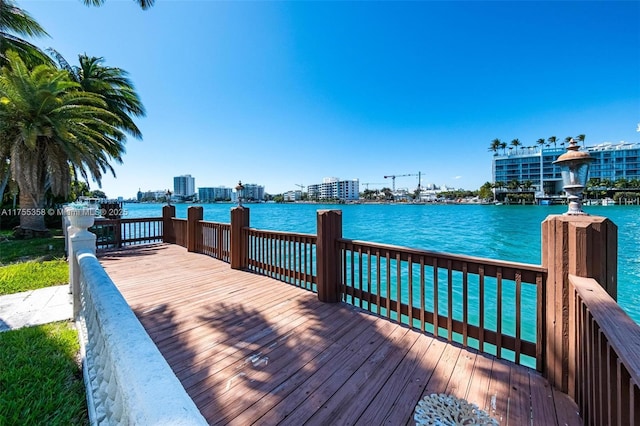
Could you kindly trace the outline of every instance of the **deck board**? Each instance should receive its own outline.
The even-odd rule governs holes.
[[[259,275],[230,269],[228,264],[201,254],[190,253],[176,245],[157,245],[106,253],[100,257],[103,265],[187,391],[210,424],[288,424],[292,425],[411,424],[415,406],[422,397],[435,393],[448,393],[476,404],[503,424],[580,424],[576,406],[566,395],[553,390],[537,372],[419,332],[345,304],[320,303],[314,293]]]

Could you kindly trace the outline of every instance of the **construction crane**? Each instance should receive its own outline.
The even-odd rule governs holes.
[[[384,185],[384,183],[362,183],[362,185],[364,185],[366,190],[368,190],[369,185]]]
[[[420,189],[421,185],[421,172],[418,172],[418,174],[410,174],[394,175],[390,175],[384,176],[385,179],[390,178],[392,179],[392,189],[394,193],[395,191],[395,181],[396,177],[401,177],[418,176],[419,180],[418,185],[418,189]]]
[[[304,190],[305,186],[301,184],[296,184],[294,185],[300,187],[302,192],[304,192]]]

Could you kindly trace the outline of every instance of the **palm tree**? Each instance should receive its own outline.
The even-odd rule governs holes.
[[[586,136],[583,134],[581,134],[575,137],[575,139],[579,141],[583,146],[584,148],[584,143]]]
[[[49,57],[43,52],[35,46],[20,37],[39,37],[48,35],[44,29],[26,12],[22,9],[16,6],[13,0],[0,0],[0,68],[8,63],[6,52],[10,50],[16,51],[26,63],[32,65],[44,63],[52,63]],[[9,181],[10,175],[8,144],[3,141],[0,134],[0,204],[2,204],[3,195]]]
[[[600,178],[589,178],[587,182],[587,188],[595,188],[600,186],[601,185],[601,181]]]
[[[500,139],[497,138],[493,140],[492,141],[489,147],[489,151],[493,151],[494,153],[498,153],[497,152],[500,147],[501,142]]]
[[[503,153],[504,154],[505,154],[505,150],[507,147],[507,143],[505,142],[500,142],[500,149],[502,149]]]
[[[511,190],[515,191],[519,189],[521,185],[518,179],[512,179],[512,180],[508,182],[507,187],[510,191]]]
[[[521,146],[521,142],[516,138],[511,141],[511,145],[515,148],[516,152],[516,155],[518,152],[518,146]]]
[[[50,49],[49,52],[55,57],[61,68],[69,72],[72,80],[80,84],[81,90],[102,96],[106,103],[109,111],[117,116],[118,122],[114,123],[118,128],[138,139],[142,139],[142,134],[134,122],[131,116],[140,117],[145,116],[145,109],[135,90],[133,83],[128,79],[128,73],[122,69],[103,65],[104,58],[90,57],[86,55],[79,55],[79,66],[71,66],[56,50]]]
[[[133,0],[144,10],[145,10],[149,8],[154,5],[155,0]],[[83,1],[85,5],[94,6],[100,6],[104,4],[105,0],[83,0]]]
[[[543,138],[541,138],[537,140],[537,144],[540,146],[540,150],[542,150],[542,148],[545,144],[545,139]]]
[[[608,178],[604,178],[600,180],[600,185],[606,190],[608,190],[612,188],[613,186],[613,182]]]
[[[9,51],[7,55],[10,64],[5,66],[0,74],[0,139],[9,146],[11,173],[19,188],[20,208],[37,213],[45,207],[45,194],[48,188],[56,195],[67,195],[73,174],[87,179],[90,174],[99,185],[103,173],[109,171],[114,173],[109,161],[121,162],[121,155],[124,151],[125,134],[114,125],[119,117],[107,110],[107,103],[98,95],[80,90],[80,85],[70,79],[67,72],[48,65],[39,65],[32,69],[28,68],[17,53]],[[46,232],[43,214],[20,215],[20,228]]]
[[[570,143],[573,138],[571,136],[567,136],[567,138],[566,136],[563,143],[561,143],[561,146],[564,146],[566,144],[570,144]]]
[[[630,187],[629,182],[626,178],[620,177],[621,178],[616,179],[614,183],[613,184],[616,189],[624,189]]]
[[[52,63],[51,59],[43,52],[38,48],[20,37],[37,37],[48,36],[45,30],[24,10],[16,6],[14,0],[0,0],[0,66],[6,65],[7,61],[6,52],[10,50],[17,52],[24,62],[30,66],[45,63]]]
[[[547,139],[550,144],[551,142],[554,146],[555,149],[556,146],[557,138],[554,136],[552,136]]]

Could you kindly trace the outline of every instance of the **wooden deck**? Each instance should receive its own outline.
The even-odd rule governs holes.
[[[414,408],[421,398],[432,393],[448,393],[475,403],[505,425],[581,425],[575,404],[564,394],[554,391],[537,372],[453,345],[343,304],[322,304],[313,293],[262,276],[230,269],[229,265],[204,255],[191,253],[176,245],[157,245],[101,255],[101,262],[210,424],[371,425],[411,425]]]

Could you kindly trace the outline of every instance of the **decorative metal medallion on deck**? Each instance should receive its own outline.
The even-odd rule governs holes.
[[[477,406],[465,400],[446,394],[431,394],[423,398],[416,407],[414,417],[417,425],[449,426],[468,425],[493,425],[498,426],[498,422]]]

